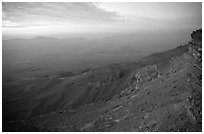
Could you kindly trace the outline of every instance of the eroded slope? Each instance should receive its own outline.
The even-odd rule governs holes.
[[[26,120],[20,120],[9,122],[7,130],[13,131],[201,131],[202,129],[202,72],[202,53],[201,49],[202,43],[201,37],[202,33],[200,29],[192,34],[192,41],[188,44],[166,52],[154,54],[144,58],[136,64],[122,64],[91,70],[82,74],[67,78],[63,78],[56,86],[58,90],[52,85],[48,92],[53,91],[53,96],[47,95],[51,98],[42,97],[46,104],[39,103],[41,104],[35,108],[48,108],[45,106],[53,106],[54,108],[50,110],[50,113],[46,114],[37,115]],[[55,96],[59,94],[59,98]],[[52,103],[47,103],[52,100]],[[39,114],[40,112],[35,112]]]

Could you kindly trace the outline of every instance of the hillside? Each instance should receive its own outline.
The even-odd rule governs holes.
[[[28,79],[23,79],[10,83],[3,83],[3,98],[3,131],[101,131],[129,131],[163,131],[202,131],[202,30],[198,30],[191,34],[192,40],[188,43],[171,50],[159,53],[155,53],[145,57],[134,63],[125,63],[113,64],[105,67],[89,69],[75,73],[69,72],[57,75],[49,75],[41,77],[35,77]]]

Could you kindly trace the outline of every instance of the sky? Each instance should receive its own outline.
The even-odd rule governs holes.
[[[113,3],[108,2],[106,3],[82,3],[78,2],[72,3],[66,3],[58,2],[60,3],[46,2],[31,3],[29,2],[2,2],[2,30],[3,38],[31,37],[42,36],[50,36],[59,38],[61,37],[65,37],[68,35],[74,35],[79,36],[89,34],[100,34],[132,33],[151,32],[164,30],[171,32],[177,30],[177,31],[185,29],[196,30],[194,29],[202,28],[202,3],[185,3],[181,2],[177,3],[139,3],[137,2],[133,3],[129,2],[125,3],[119,3],[121,2]]]

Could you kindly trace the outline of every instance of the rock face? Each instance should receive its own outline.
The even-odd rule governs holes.
[[[53,83],[52,88],[45,84],[44,87],[50,92],[50,95],[46,94],[46,97],[41,94],[38,105],[34,109],[30,109],[30,117],[23,120],[19,118],[9,122],[3,126],[3,131],[101,131],[105,132],[114,131],[134,131],[147,132],[156,131],[160,132],[179,131],[202,131],[202,45],[202,30],[198,30],[191,33],[192,39],[190,43],[162,53],[153,54],[142,59],[136,63],[131,63],[117,64],[102,68],[96,69],[91,69],[84,73],[71,77],[60,79],[54,78],[51,83]],[[43,100],[43,104],[39,103]],[[42,111],[38,111],[40,107]],[[34,92],[36,96],[39,95]],[[47,112],[44,112],[46,108]]]
[[[193,31],[193,33],[191,35],[192,40],[195,46],[196,45],[200,47],[202,47],[202,29],[198,29],[200,30]]]

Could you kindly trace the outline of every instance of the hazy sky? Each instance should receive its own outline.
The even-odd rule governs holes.
[[[21,3],[23,2],[14,3],[4,2],[2,6],[2,11],[3,21],[2,23],[3,37],[7,38],[12,37],[17,37],[47,35],[54,36],[70,34],[76,34],[114,33],[136,33],[144,31],[152,32],[156,30],[164,30],[170,31],[182,29],[195,29],[202,28],[202,3],[42,3],[44,2],[36,3]]]

